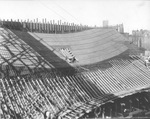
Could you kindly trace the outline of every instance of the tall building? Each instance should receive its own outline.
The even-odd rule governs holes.
[[[123,24],[119,24],[118,26],[118,30],[120,33],[124,33],[124,28]]]
[[[139,30],[141,31],[137,30],[133,30],[132,33],[132,42],[139,47],[142,47],[148,50],[150,50],[150,32],[147,30]]]
[[[104,20],[103,23],[103,27],[108,27],[108,20]]]

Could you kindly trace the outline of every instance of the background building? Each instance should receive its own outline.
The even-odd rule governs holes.
[[[104,20],[103,23],[103,28],[112,28],[116,29],[119,33],[124,33],[124,28],[123,23],[121,24],[114,25],[110,25],[108,24],[108,20]]]
[[[139,32],[139,30],[133,30],[132,33],[132,42],[139,47],[145,48],[146,50],[150,50],[150,31],[146,30],[142,30],[142,28]]]
[[[103,27],[108,27],[108,20],[104,20],[103,23]]]

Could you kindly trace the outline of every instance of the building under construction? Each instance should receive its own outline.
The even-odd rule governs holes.
[[[144,117],[150,118],[150,72],[144,61],[141,57],[140,54],[145,52],[144,49],[140,48],[129,42],[126,38],[113,28],[90,28],[86,26],[78,25],[61,24],[35,23],[7,21],[1,21],[0,32],[0,107],[0,119],[7,119],[69,119],[102,118],[123,118]]]

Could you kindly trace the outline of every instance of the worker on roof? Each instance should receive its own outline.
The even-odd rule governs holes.
[[[44,119],[54,119],[54,113],[53,115],[50,111],[46,111],[44,114]]]
[[[145,60],[145,65],[147,68],[149,63],[150,65],[150,56],[148,56]]]
[[[148,60],[150,63],[150,56],[148,56]]]

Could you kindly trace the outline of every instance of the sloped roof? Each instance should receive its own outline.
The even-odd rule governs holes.
[[[31,35],[38,40],[40,40],[41,43],[45,45],[50,49],[53,49],[57,55],[61,58],[65,60],[65,58],[60,51],[61,48],[67,48],[67,46],[74,55],[78,61],[76,64],[79,65],[87,65],[91,64],[108,59],[117,55],[118,55],[128,49],[127,48],[124,44],[121,43],[125,41],[125,38],[119,33],[116,30],[112,29],[90,29],[92,30],[87,30],[82,32],[65,34],[54,34],[36,33],[31,33],[30,31],[30,35]]]

